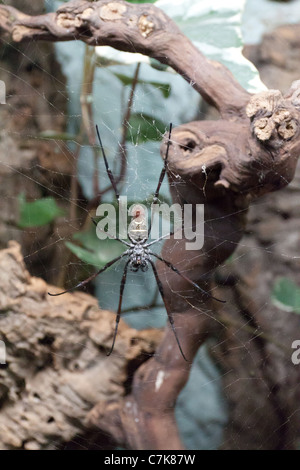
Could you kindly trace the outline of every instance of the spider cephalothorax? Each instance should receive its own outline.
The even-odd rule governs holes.
[[[128,267],[133,272],[137,272],[140,268],[144,273],[151,266],[159,290],[165,306],[170,324],[172,329],[182,357],[187,361],[180,344],[174,324],[173,316],[168,307],[165,298],[163,286],[159,278],[153,257],[159,260],[204,295],[212,298],[221,302],[224,301],[217,299],[203,289],[197,284],[182,273],[171,263],[153,252],[149,247],[166,237],[164,236],[150,242],[148,242],[151,230],[151,222],[149,228],[142,205],[135,205],[133,211],[134,220],[128,232],[128,238],[130,243],[117,237],[111,237],[128,247],[121,255],[109,262],[102,268],[88,278],[71,288],[57,294],[48,294],[52,296],[57,296],[84,286],[118,261],[127,257],[120,286],[120,291],[119,302],[116,319],[116,324],[111,347],[107,355],[111,354],[113,350],[117,334],[121,313],[123,294],[127,276]],[[163,169],[161,171],[157,187],[154,194],[153,203],[157,203],[160,189],[166,173],[167,167],[169,149],[171,142],[172,123],[170,125],[169,135]],[[119,196],[115,180],[109,167],[102,143],[98,127],[96,126],[98,136],[101,150],[105,164],[107,173],[116,196],[119,204]],[[96,226],[98,224],[92,219]]]

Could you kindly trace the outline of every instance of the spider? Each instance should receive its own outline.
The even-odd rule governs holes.
[[[203,289],[177,269],[173,264],[152,251],[150,247],[154,244],[166,237],[166,235],[159,238],[153,241],[148,242],[151,230],[151,224],[150,222],[148,230],[143,229],[143,224],[137,226],[137,230],[128,230],[128,238],[130,242],[124,240],[117,237],[111,237],[125,245],[128,249],[118,256],[110,261],[103,267],[86,279],[80,282],[75,286],[57,294],[47,293],[51,296],[59,296],[78,288],[83,287],[122,258],[127,258],[121,281],[120,290],[119,301],[114,332],[111,347],[106,356],[110,356],[113,351],[117,335],[119,322],[121,317],[121,313],[123,294],[126,282],[128,269],[133,272],[141,271],[146,272],[151,265],[159,291],[165,306],[169,322],[175,337],[180,352],[184,360],[188,361],[183,351],[175,328],[173,315],[169,310],[165,297],[163,286],[154,263],[153,257],[159,260],[191,285],[197,290],[209,297],[223,303],[225,301],[218,299]],[[167,169],[169,149],[171,141],[172,124],[171,122],[169,130],[166,152],[163,167],[161,171],[157,187],[154,194],[153,203],[157,203],[160,189],[164,179]],[[101,151],[105,165],[107,174],[109,178],[118,203],[120,197],[115,180],[108,163],[102,142],[98,126],[96,124],[96,129],[99,141]],[[93,223],[97,226],[96,221],[92,218]],[[138,210],[136,215],[141,215]],[[172,235],[172,232],[167,235]]]

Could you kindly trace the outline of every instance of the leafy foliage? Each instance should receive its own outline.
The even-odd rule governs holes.
[[[161,140],[162,135],[164,134],[168,126],[159,119],[151,116],[144,113],[133,113],[130,118],[129,122],[130,132],[128,132],[127,140],[131,141],[132,140],[138,144],[140,144],[149,140]]]
[[[73,239],[79,242],[79,245],[71,242],[64,242],[70,251],[74,254],[81,260],[100,269],[102,267],[109,261],[122,253],[126,247],[116,240],[111,239],[99,240],[96,234],[95,226],[92,226],[88,231],[80,232],[73,235]]]

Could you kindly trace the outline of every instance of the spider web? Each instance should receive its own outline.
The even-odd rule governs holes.
[[[257,328],[257,336],[262,333],[246,316],[238,329],[231,332],[232,325],[223,326],[234,338],[234,342],[227,344],[227,353],[231,353],[233,349],[239,349],[247,361],[253,364],[254,370],[253,377],[239,375],[231,369],[222,369],[222,363],[212,360],[209,349],[219,354],[223,343],[216,337],[200,349],[194,363],[189,381],[179,398],[176,410],[177,419],[184,442],[189,449],[213,449],[227,443],[223,441],[223,430],[230,416],[230,406],[224,392],[224,381],[228,389],[236,382],[243,382],[244,401],[252,400],[247,391],[247,383],[251,380],[264,381],[254,367],[258,357],[252,354],[251,346],[239,333],[248,327]],[[266,272],[261,276],[262,286],[252,290],[260,309],[274,310],[264,291],[267,285],[271,291],[273,279],[280,275],[295,274],[299,260],[299,240],[296,235],[296,230],[299,226],[299,215],[294,207],[289,205],[291,195],[299,191],[300,173],[287,190],[257,202],[250,212],[248,230],[229,264],[229,270],[245,274],[245,266],[260,266]],[[162,99],[163,86],[138,85],[135,90],[133,112],[138,113],[148,126],[156,127],[155,119],[149,123],[148,115],[160,120],[167,127],[171,119],[175,127],[182,123],[206,117],[200,110],[201,105],[198,94],[179,77],[168,72],[156,71],[143,63],[139,77],[143,82],[171,83],[170,98]],[[116,74],[124,73],[124,66],[115,66],[108,68],[97,68],[95,73],[93,97],[94,105],[94,121],[99,125],[104,146],[114,174],[119,175],[120,167],[117,156],[120,145],[122,128],[121,117],[124,113],[130,90],[122,85]],[[68,134],[77,134],[81,117],[80,96],[82,85],[82,66],[85,50],[84,44],[75,43],[55,44],[56,52],[67,79],[66,89],[63,82],[39,64],[38,68],[51,78],[54,88],[53,94],[65,96],[69,108],[64,111],[39,90],[29,85],[33,98],[45,103],[45,109],[51,108],[52,116],[68,116]],[[158,130],[158,139],[138,142],[138,135],[133,126],[129,123],[126,162],[127,172],[121,183],[120,193],[127,196],[129,201],[146,201],[155,190],[162,165],[159,149],[162,133]],[[129,273],[124,295],[123,310],[127,311],[124,320],[137,329],[163,327],[167,319],[166,313],[156,287],[154,276],[149,273]],[[72,232],[78,229],[79,220],[65,219],[69,229],[66,234],[62,225],[54,227],[55,234],[33,243],[31,253],[24,259],[30,263],[33,256],[37,261],[34,275],[50,274],[53,279],[62,269],[66,269],[68,284],[75,285],[82,275],[83,263],[72,258],[71,262],[65,263],[66,241],[72,241]],[[69,142],[70,148],[66,150],[63,142],[56,138],[58,148],[63,152],[78,178],[83,195],[88,199],[94,197],[93,180],[95,169],[92,147],[87,144],[81,144],[77,170],[74,141]],[[121,261],[95,281],[95,292],[102,309],[116,310],[120,283],[124,265]],[[51,178],[41,182],[35,175],[35,168],[32,168],[32,175],[26,173],[26,178],[37,184],[45,192],[59,198],[63,197],[66,205],[73,203],[68,195],[51,185]],[[57,246],[61,263],[49,270],[43,253],[52,245]],[[109,183],[102,160],[98,163],[99,188],[106,188]],[[29,52],[20,51],[24,61],[34,66],[36,62],[34,49]],[[0,166],[9,169],[13,168],[13,155],[9,161],[1,152]],[[276,236],[270,234],[270,227],[262,221],[276,217]],[[166,179],[159,194],[162,199],[171,200]],[[103,201],[111,202],[115,198],[112,190],[103,195]],[[127,65],[125,74],[131,78],[135,72],[135,65]],[[81,212],[87,211],[80,200],[75,203]],[[137,310],[140,306],[155,303],[154,307]],[[284,338],[283,343],[288,344],[297,338]],[[45,119],[42,110],[34,119]],[[258,407],[250,410],[253,415],[260,411]],[[24,86],[24,98],[26,101],[28,88]],[[32,130],[28,129],[27,137],[32,139]],[[223,267],[226,277],[228,273],[228,265]],[[212,312],[202,311],[204,315],[212,316]],[[83,438],[80,445],[88,447]],[[53,168],[53,180],[58,177]],[[250,427],[255,425],[248,416]],[[22,109],[18,116],[26,116]],[[262,256],[265,263],[259,264]],[[36,55],[40,54],[36,44]],[[260,445],[264,447],[266,443],[262,441]],[[268,349],[266,359],[271,353]]]

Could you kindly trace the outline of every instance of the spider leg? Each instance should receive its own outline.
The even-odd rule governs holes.
[[[173,231],[171,232],[170,232],[162,236],[157,239],[152,241],[152,242],[146,244],[145,247],[146,248],[147,248],[152,245],[164,239],[173,235],[174,235],[175,232]]]
[[[153,204],[156,204],[158,200],[159,192],[165,176],[167,168],[168,157],[170,144],[171,143],[172,123],[170,123],[168,140],[167,145],[166,153],[163,167],[161,171],[157,187],[155,193],[154,192]],[[150,224],[148,230],[148,238],[149,238],[153,221],[151,218]]]
[[[70,292],[87,284],[95,278],[101,273],[103,272],[127,254],[127,250],[125,252],[116,258],[115,258],[109,262],[102,268],[92,275],[86,279],[82,281],[75,286],[68,289],[62,292],[55,294],[48,292],[48,295],[53,296],[57,296],[62,295],[68,292]]]
[[[181,347],[177,333],[175,328],[173,316],[171,312],[170,313],[166,302],[163,287],[158,275],[155,265],[152,260],[149,260],[150,264],[151,264],[158,288],[165,306],[169,321],[175,337],[178,346],[181,354],[183,358],[186,362],[189,362],[185,356]]]
[[[119,203],[119,195],[114,177],[110,168],[109,167],[106,155],[104,149],[101,139],[99,129],[97,124],[96,126],[96,130],[99,141],[100,146],[103,157],[105,164],[107,174],[110,180],[112,186],[114,190],[116,197]]]
[[[123,274],[120,286],[120,293],[119,302],[116,319],[115,330],[114,332],[112,345],[110,350],[107,354],[107,356],[110,356],[113,351],[117,334],[118,328],[119,323],[121,315],[121,310],[124,290],[126,281],[128,266],[130,260],[128,260],[125,265]]]
[[[164,165],[161,171],[161,172],[156,190],[154,194],[154,204],[158,200],[159,192],[165,176],[167,168],[168,157],[170,144],[171,143],[172,123],[170,123],[168,139],[166,153],[164,161]]]
[[[120,209],[120,202],[119,198],[120,198],[115,180],[111,170],[109,167],[107,159],[102,142],[99,130],[98,125],[96,125],[96,129],[98,137],[101,150],[105,164],[107,174],[110,180],[112,186],[114,190],[118,204],[118,208]],[[124,244],[128,246],[130,246],[130,244],[116,237],[112,237]],[[131,243],[134,243],[132,239],[128,233],[128,237]],[[96,225],[93,219],[92,219],[94,224]]]
[[[204,294],[217,301],[222,303],[226,303],[226,301],[221,300],[213,296],[208,292],[203,289],[197,284],[190,279],[178,270],[173,264],[166,260],[161,257],[155,253],[151,252],[151,255],[154,256],[165,264],[176,273],[184,279],[195,288]]]

